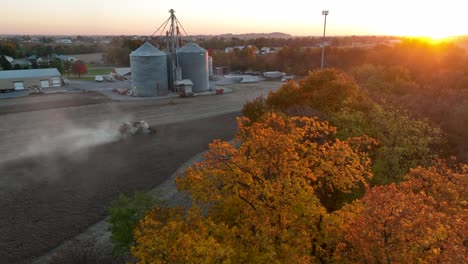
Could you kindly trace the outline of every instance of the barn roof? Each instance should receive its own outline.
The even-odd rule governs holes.
[[[31,78],[52,77],[56,77],[61,76],[60,72],[55,68],[50,68],[48,69],[40,69],[18,70],[14,70],[0,71],[0,79],[18,79]]]

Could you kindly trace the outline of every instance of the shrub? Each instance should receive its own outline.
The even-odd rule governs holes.
[[[116,201],[114,201],[109,209],[110,216],[109,223],[110,223],[111,239],[113,246],[113,256],[122,256],[127,253],[134,242],[133,231],[136,226],[142,217],[144,217],[145,213],[155,205],[156,201],[147,193],[140,192],[132,196],[121,195]]]

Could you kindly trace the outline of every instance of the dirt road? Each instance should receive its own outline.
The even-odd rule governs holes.
[[[79,233],[106,215],[106,206],[122,192],[127,194],[137,190],[147,190],[159,184],[169,176],[186,160],[207,148],[207,144],[214,139],[231,139],[236,130],[235,118],[245,101],[279,88],[281,83],[264,83],[230,86],[234,93],[220,96],[207,96],[195,98],[179,98],[138,102],[111,102],[93,93],[55,95],[55,99],[47,96],[30,103],[17,99],[0,104],[0,149],[2,156],[0,163],[0,247],[0,263],[22,263],[53,248],[62,241]],[[158,130],[156,135],[142,136],[121,140],[114,133],[121,121],[144,119]]]

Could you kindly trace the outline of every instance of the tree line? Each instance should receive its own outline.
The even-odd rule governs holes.
[[[459,157],[464,160],[468,160],[468,141],[465,136],[468,132],[467,127],[464,121],[467,117],[468,83],[468,56],[465,50],[452,43],[445,43],[433,44],[425,40],[409,39],[395,46],[379,45],[372,48],[345,48],[327,47],[325,51],[325,67],[333,67],[344,71],[351,75],[368,95],[386,107],[391,107],[407,111],[412,115],[419,118],[428,118],[435,125],[441,127],[448,136],[447,151]],[[260,55],[247,51],[228,53],[213,53],[214,64],[220,66],[229,66],[233,70],[243,71],[250,69],[257,71],[279,70],[291,74],[306,76],[308,72],[320,67],[321,49],[317,48],[297,48],[285,47],[276,54]]]
[[[34,55],[41,57],[49,57],[53,54],[64,55],[81,54],[98,53],[103,51],[104,47],[99,44],[90,44],[68,45],[46,44],[41,44],[21,43],[8,41],[0,44],[0,55],[9,56],[13,58],[24,58],[29,56]]]

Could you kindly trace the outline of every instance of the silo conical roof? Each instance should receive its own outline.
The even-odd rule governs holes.
[[[166,54],[148,42],[145,42],[144,44],[130,54],[132,56],[166,56]]]
[[[184,46],[178,50],[178,53],[195,53],[208,52],[205,49],[201,48],[198,44],[191,42],[189,43],[188,43]]]

